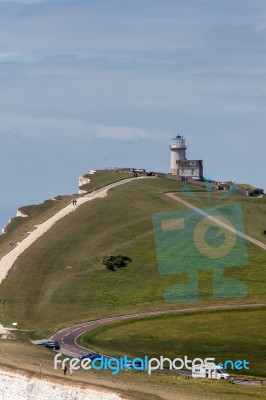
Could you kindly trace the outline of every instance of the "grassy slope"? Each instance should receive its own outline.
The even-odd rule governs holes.
[[[180,206],[162,193],[182,189],[179,183],[158,178],[144,181],[137,181],[110,191],[107,197],[86,204],[60,222],[19,258],[0,290],[0,321],[7,323],[18,320],[23,328],[39,329],[39,335],[47,335],[59,326],[103,316],[138,311],[184,307],[188,304],[166,303],[163,299],[164,288],[178,281],[180,276],[160,276],[157,269],[151,219],[153,212],[175,210]],[[216,382],[188,382],[183,379],[162,374],[153,376],[148,379],[146,375],[124,374],[122,378],[110,379],[104,375],[81,377],[77,374],[75,378],[109,386],[127,388],[132,394],[137,380],[139,391],[151,393],[151,398],[177,399],[177,392],[184,399],[233,399],[265,398],[260,388],[237,387]],[[249,266],[228,270],[227,275],[246,281],[249,289],[249,297],[245,299],[228,299],[223,302],[231,303],[244,302],[251,303],[265,301],[265,256],[262,250],[250,244],[249,249]],[[47,353],[32,352],[32,362],[29,361],[29,345],[22,343],[3,343],[0,348],[6,352],[0,352],[0,363],[15,365],[18,354],[21,368],[36,370]],[[266,209],[265,200],[252,200],[233,195],[229,201],[242,201],[245,210],[246,226],[248,233],[264,241],[257,226],[262,227],[261,216]],[[101,264],[102,256],[111,253],[120,253],[128,255],[134,260],[133,265],[114,273],[107,272]],[[201,296],[199,305],[222,303],[211,296],[211,276],[206,272],[201,275]],[[134,393],[135,398],[148,399],[147,394]],[[45,361],[45,373],[54,375],[52,368],[47,366]],[[28,355],[25,364],[22,360],[24,353]],[[207,195],[199,193],[205,202]]]
[[[262,230],[266,229],[266,222],[264,217],[266,210],[266,195],[262,198],[255,198],[238,195],[231,194],[227,192],[219,191],[214,191],[209,194],[204,191],[197,193],[198,200],[188,194],[179,194],[183,199],[200,208],[203,207],[208,207],[210,203],[210,205],[215,205],[235,203],[241,204],[243,210],[245,233],[265,243],[266,243],[266,235],[262,233]]]
[[[44,322],[48,325],[88,318],[96,318],[100,315],[114,314],[142,308],[145,301],[147,307],[152,308],[164,305],[162,298],[163,280],[169,281],[169,276],[160,280],[156,266],[151,221],[152,212],[171,209],[176,206],[172,201],[162,194],[164,190],[177,188],[177,183],[152,179],[128,184],[114,190],[104,199],[99,199],[82,206],[73,214],[61,221],[34,246],[25,252],[15,265],[8,278],[1,287],[1,297],[5,299],[3,306],[7,322],[9,315],[21,321],[23,326],[42,327]],[[101,264],[102,256],[113,251],[126,253],[133,258],[135,264],[126,269],[113,274],[105,270]],[[150,288],[143,279],[143,268],[150,278]],[[148,231],[147,237],[129,241]],[[73,266],[66,270],[65,266]]]
[[[35,225],[41,224],[60,210],[66,206],[74,199],[78,197],[77,195],[60,195],[56,197],[57,201],[51,200],[47,200],[40,204],[20,207],[20,210],[29,216],[27,218],[19,217],[14,217],[6,228],[6,233],[0,236],[0,258],[13,249],[16,243],[21,241],[31,232],[35,229]],[[89,192],[90,192],[109,184],[132,176],[132,174],[125,172],[105,171],[97,171],[96,174],[90,175],[84,175],[91,179],[90,183],[81,187]]]
[[[255,187],[249,184],[241,183],[237,183],[236,186],[242,189],[254,189]]]
[[[91,192],[99,188],[114,182],[116,182],[125,179],[130,178],[134,175],[132,173],[120,171],[109,171],[101,170],[94,174],[87,174],[83,176],[86,177],[90,179],[91,181],[87,184],[84,185],[80,187],[80,189],[85,190],[89,192]]]
[[[8,323],[13,318],[20,320],[24,327],[43,327],[80,319],[95,318],[99,316],[137,310],[142,307],[144,301],[148,308],[164,305],[162,298],[163,283],[159,277],[156,266],[151,221],[152,212],[170,209],[174,206],[172,201],[160,194],[168,188],[176,189],[176,183],[158,180],[146,180],[132,183],[112,190],[105,199],[98,199],[82,206],[73,214],[61,221],[34,246],[27,250],[16,263],[8,278],[2,285],[0,293],[3,300],[2,307]],[[129,268],[113,273],[107,272],[101,264],[102,257],[112,252],[121,252],[132,257],[134,264]],[[145,275],[150,277],[150,287],[147,286],[143,278],[144,268]],[[139,235],[146,232],[148,236],[137,239]],[[65,268],[72,265],[71,269]]]
[[[11,222],[7,226],[5,234],[0,235],[0,258],[8,252],[14,248],[15,243],[23,240],[29,233],[35,229],[35,225],[39,224],[45,221],[70,203],[74,196],[57,196],[57,200],[47,200],[41,204],[22,207],[19,209],[29,217],[14,217]]]
[[[112,315],[137,311],[185,307],[185,303],[166,303],[163,298],[164,288],[186,277],[170,275],[160,276],[157,268],[151,219],[154,212],[178,209],[179,204],[165,196],[163,192],[182,188],[179,183],[158,178],[159,179],[140,180],[112,190],[106,198],[93,201],[82,206],[74,213],[57,223],[55,227],[24,253],[16,263],[5,282],[1,285],[0,296],[3,300],[1,304],[1,319],[8,323],[15,319],[21,322],[23,328],[41,329],[66,324]],[[265,297],[264,251],[249,245],[249,265],[245,267],[228,269],[225,275],[246,281],[250,294],[247,299],[227,299],[223,301],[229,303],[262,301]],[[121,253],[130,256],[134,262],[128,267],[113,273],[106,270],[101,264],[102,256],[113,253]],[[219,299],[213,299],[211,291],[211,274],[207,271],[201,274],[200,288],[201,292],[200,304],[220,303]],[[266,204],[258,206],[265,208]]]
[[[250,364],[250,370],[231,371],[243,375],[266,376],[266,335],[265,331],[266,309],[220,311],[189,313],[178,315],[174,315],[123,322],[100,328],[80,337],[80,343],[105,354],[109,354],[113,356],[122,356],[126,354],[130,357],[143,357],[147,354],[151,357],[158,357],[162,355],[171,359],[187,356],[191,359],[198,357],[202,358],[213,357],[219,362],[224,362],[228,360],[247,360]]]

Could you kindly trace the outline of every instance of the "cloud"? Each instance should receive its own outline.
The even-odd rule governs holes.
[[[91,126],[90,131],[91,129],[92,134],[99,138],[103,138],[123,140],[146,140],[150,139],[157,140],[164,135],[164,132],[154,131],[150,131],[143,129],[134,127],[124,126],[106,126],[100,125],[94,124],[96,125]]]
[[[13,59],[17,57],[20,54],[17,52],[0,52],[0,62],[4,61],[8,61]]]
[[[7,115],[1,115],[0,139],[4,137],[7,138],[10,134],[10,139],[13,137],[25,139],[37,139],[42,141],[51,140],[56,137],[66,138],[69,137],[86,140],[92,137],[100,139],[107,139],[127,141],[146,140],[152,139],[155,140],[160,140],[165,134],[165,132],[161,131],[146,130],[142,128],[127,126],[108,126],[100,124],[90,124],[80,120],[65,118],[43,118],[29,117],[21,115]]]
[[[49,63],[51,64],[61,62],[66,62],[76,64],[86,61],[91,62],[96,62],[101,65],[118,65],[126,67],[130,67],[133,65],[149,65],[153,67],[156,65],[172,65],[177,64],[175,59],[168,55],[152,54],[130,53],[123,52],[123,53],[112,52],[82,51],[73,51],[65,52],[61,51],[51,52],[0,52],[0,63],[36,63],[45,64]]]

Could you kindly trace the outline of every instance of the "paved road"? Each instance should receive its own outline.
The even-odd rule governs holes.
[[[179,310],[173,310],[139,313],[119,316],[101,319],[80,324],[64,329],[52,336],[51,340],[57,340],[60,344],[60,353],[64,354],[64,355],[76,357],[88,353],[95,353],[95,349],[86,348],[76,343],[79,336],[96,328],[114,323],[119,321],[152,316],[168,314],[181,314],[190,311],[195,311],[222,310],[248,308],[265,307],[266,304],[242,304],[240,305],[216,306],[190,308]],[[233,383],[238,384],[254,386],[261,386],[261,381],[255,381],[240,378],[233,380]],[[191,371],[186,370],[171,371],[167,369],[163,369],[163,372],[170,373],[174,373],[185,376],[191,377]]]
[[[109,325],[119,321],[132,319],[152,316],[156,316],[168,314],[181,314],[189,311],[201,311],[218,310],[239,309],[244,308],[265,307],[266,304],[242,304],[238,305],[217,306],[201,307],[189,308],[178,310],[167,310],[151,312],[146,312],[100,319],[80,324],[70,327],[64,329],[52,336],[51,340],[57,340],[60,344],[60,352],[63,354],[73,356],[78,356],[83,355],[87,353],[94,353],[95,350],[83,347],[76,343],[77,338],[83,334],[101,326]]]
[[[188,311],[228,309],[236,308],[237,309],[243,307],[252,307],[265,306],[265,304],[255,305],[251,305],[241,304],[243,305],[219,306],[213,306],[201,308],[191,308],[180,310],[162,311],[132,314],[131,315],[119,316],[102,319],[88,322],[64,329],[53,336],[52,339],[60,342],[61,349],[61,353],[75,356],[85,354],[88,352],[95,352],[91,349],[88,349],[81,346],[76,343],[77,338],[84,333],[92,330],[98,327],[114,323],[123,320],[142,317],[175,313],[182,313]],[[216,218],[208,214],[204,211],[194,206],[181,198],[174,193],[167,193],[168,196],[209,219],[215,223],[231,231],[232,227],[228,225]],[[133,178],[114,183],[103,188],[88,195],[87,196],[101,195],[109,189],[134,180]],[[233,232],[256,245],[266,250],[266,245],[263,243],[239,231],[235,231]]]
[[[195,311],[222,310],[261,307],[265,307],[266,304],[241,304],[237,305],[217,306],[188,308],[180,310],[167,310],[152,312],[147,312],[111,317],[87,322],[63,329],[51,337],[51,340],[57,340],[60,344],[60,352],[63,354],[76,357],[88,353],[95,353],[93,349],[83,347],[77,344],[78,337],[85,333],[93,330],[101,326],[112,324],[119,321],[152,316],[156,316],[168,314],[181,314],[187,312]],[[177,196],[175,193],[168,193],[167,195],[177,201],[178,201],[187,207],[204,216],[219,225],[231,231],[232,230],[231,226],[210,215]],[[97,197],[104,196],[109,189],[134,180],[133,178],[114,183],[85,196],[94,198]],[[266,245],[263,243],[239,231],[234,230],[234,233],[252,243],[266,250]],[[236,383],[256,385],[260,383],[257,381],[243,381],[235,382]],[[178,371],[178,373],[188,376],[192,374],[186,371]]]

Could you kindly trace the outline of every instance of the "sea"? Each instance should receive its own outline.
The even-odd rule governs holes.
[[[0,235],[2,232],[2,228],[8,223],[10,218],[15,217],[16,215],[17,210],[21,205],[14,203],[10,204],[9,202],[8,204],[0,202]]]

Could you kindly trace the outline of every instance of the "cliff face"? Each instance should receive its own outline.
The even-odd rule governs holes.
[[[83,194],[87,193],[87,191],[81,189],[82,186],[91,182],[91,179],[87,176],[96,173],[96,170],[90,170],[88,174],[79,177],[78,182],[78,192],[79,194]],[[14,217],[9,218],[8,223],[1,229],[2,233],[3,234],[5,234],[7,232],[7,228],[14,218],[19,217],[20,217],[24,218],[29,216],[24,211],[19,208],[16,213],[16,216]],[[57,201],[59,199],[55,198],[53,200]]]
[[[29,216],[24,212],[19,209],[18,208],[16,215],[16,217],[20,217],[24,218]],[[7,224],[2,228],[2,234],[5,234],[7,232],[7,228],[10,223],[11,223],[14,218],[14,217],[10,218],[9,219],[9,220]]]
[[[91,179],[88,178],[83,176],[80,176],[79,179],[79,188],[78,193],[80,194],[84,194],[88,191],[81,189],[82,186],[91,182]]]
[[[79,187],[80,187],[86,184],[91,182],[91,179],[88,178],[83,176],[80,176],[79,179]]]
[[[80,194],[84,194],[88,192],[87,191],[80,188],[82,187],[82,186],[91,182],[91,180],[87,175],[91,175],[97,172],[96,170],[90,170],[89,173],[85,176],[80,176],[79,179],[79,184],[78,182],[79,189],[78,193]]]
[[[12,221],[12,218],[10,218],[7,224],[3,227],[1,231],[3,235],[4,234],[7,232],[7,228],[8,224]]]
[[[29,216],[24,212],[19,209],[18,208],[16,215],[16,217],[23,217],[24,218]]]
[[[115,393],[109,393],[105,391],[90,389],[81,389],[78,385],[70,384],[64,385],[57,381],[56,380],[50,381],[29,376],[0,370],[0,399],[7,400],[51,400],[49,399],[62,400],[122,400],[121,396]]]

